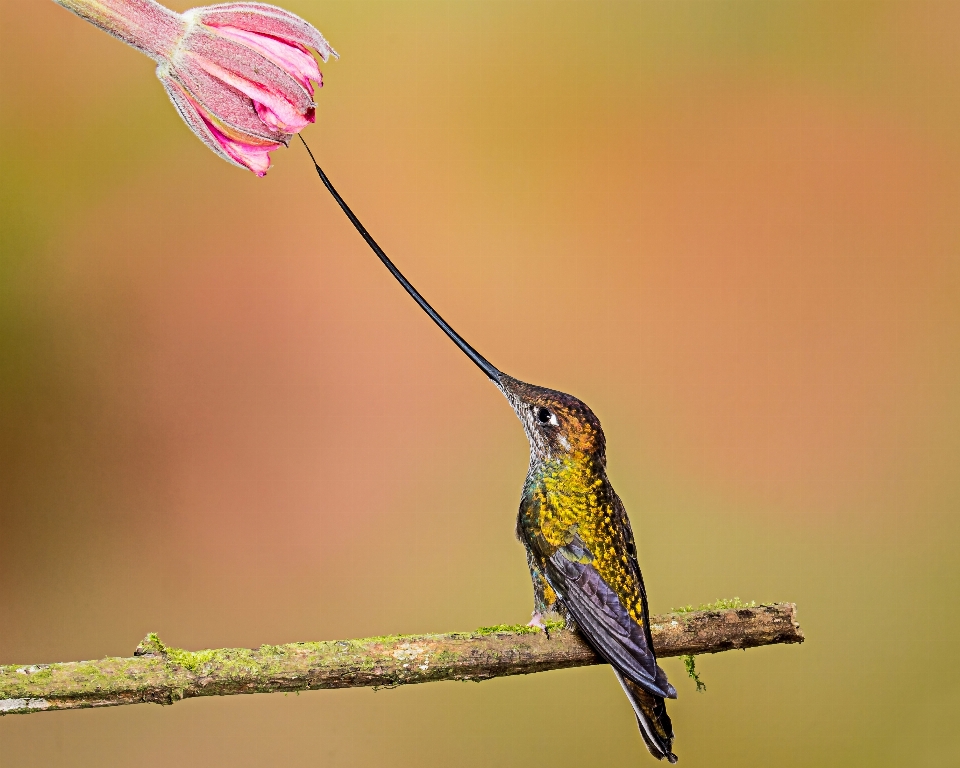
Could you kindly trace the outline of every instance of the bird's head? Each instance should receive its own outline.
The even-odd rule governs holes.
[[[500,373],[496,383],[511,405],[522,423],[530,445],[531,460],[543,462],[569,455],[588,455],[601,465],[605,465],[605,439],[599,420],[588,406],[576,397],[557,391],[525,383]]]

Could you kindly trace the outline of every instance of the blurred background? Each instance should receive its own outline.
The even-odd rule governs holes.
[[[316,125],[304,132],[335,184],[407,275],[470,342],[509,375],[582,396],[606,426],[610,476],[631,514],[654,612],[724,598],[796,602],[807,643],[699,658],[707,693],[698,695],[676,658],[663,662],[681,696],[671,708],[682,766],[956,766],[960,747],[956,650],[960,481],[960,7],[956,2],[610,2],[289,0],[284,5],[317,25],[343,57],[325,66]],[[149,630],[186,649],[455,630],[528,620],[532,600],[522,547],[512,533],[528,452],[522,430],[502,397],[390,279],[322,188],[301,146],[277,152],[264,180],[217,160],[180,122],[145,58],[50,2],[0,1],[0,663],[38,663],[130,654]],[[0,719],[2,766],[391,766],[652,765],[610,668],[596,667],[487,682],[191,700],[177,704],[42,714]]]

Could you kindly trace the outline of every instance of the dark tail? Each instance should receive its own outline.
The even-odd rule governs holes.
[[[672,764],[677,762],[678,758],[671,752],[674,735],[671,721],[667,713],[664,699],[647,692],[634,682],[617,673],[618,678],[632,705],[638,721],[640,733],[650,753],[659,760],[665,759]]]

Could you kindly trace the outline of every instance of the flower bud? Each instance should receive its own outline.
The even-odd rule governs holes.
[[[158,61],[157,75],[184,121],[210,149],[223,158],[262,177],[270,166],[269,152],[288,144],[290,138],[315,120],[314,85],[322,87],[322,75],[310,49],[316,51],[324,62],[337,54],[314,27],[296,15],[271,5],[242,2],[200,7],[178,14],[151,0],[55,0],[60,4]]]

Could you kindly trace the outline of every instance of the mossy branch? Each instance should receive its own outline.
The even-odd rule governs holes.
[[[222,649],[191,652],[165,646],[155,634],[148,635],[131,658],[0,667],[0,714],[24,714],[33,712],[142,703],[170,704],[191,697],[370,686],[383,687],[447,680],[484,680],[496,677],[602,663],[579,635],[558,625],[548,635],[531,627],[502,625],[465,633],[384,637],[355,640],[296,643],[252,649]],[[792,604],[771,604],[752,607],[677,612],[653,617],[651,625],[656,651],[659,657],[703,654],[780,643],[799,643],[805,639],[796,621],[796,607]]]

